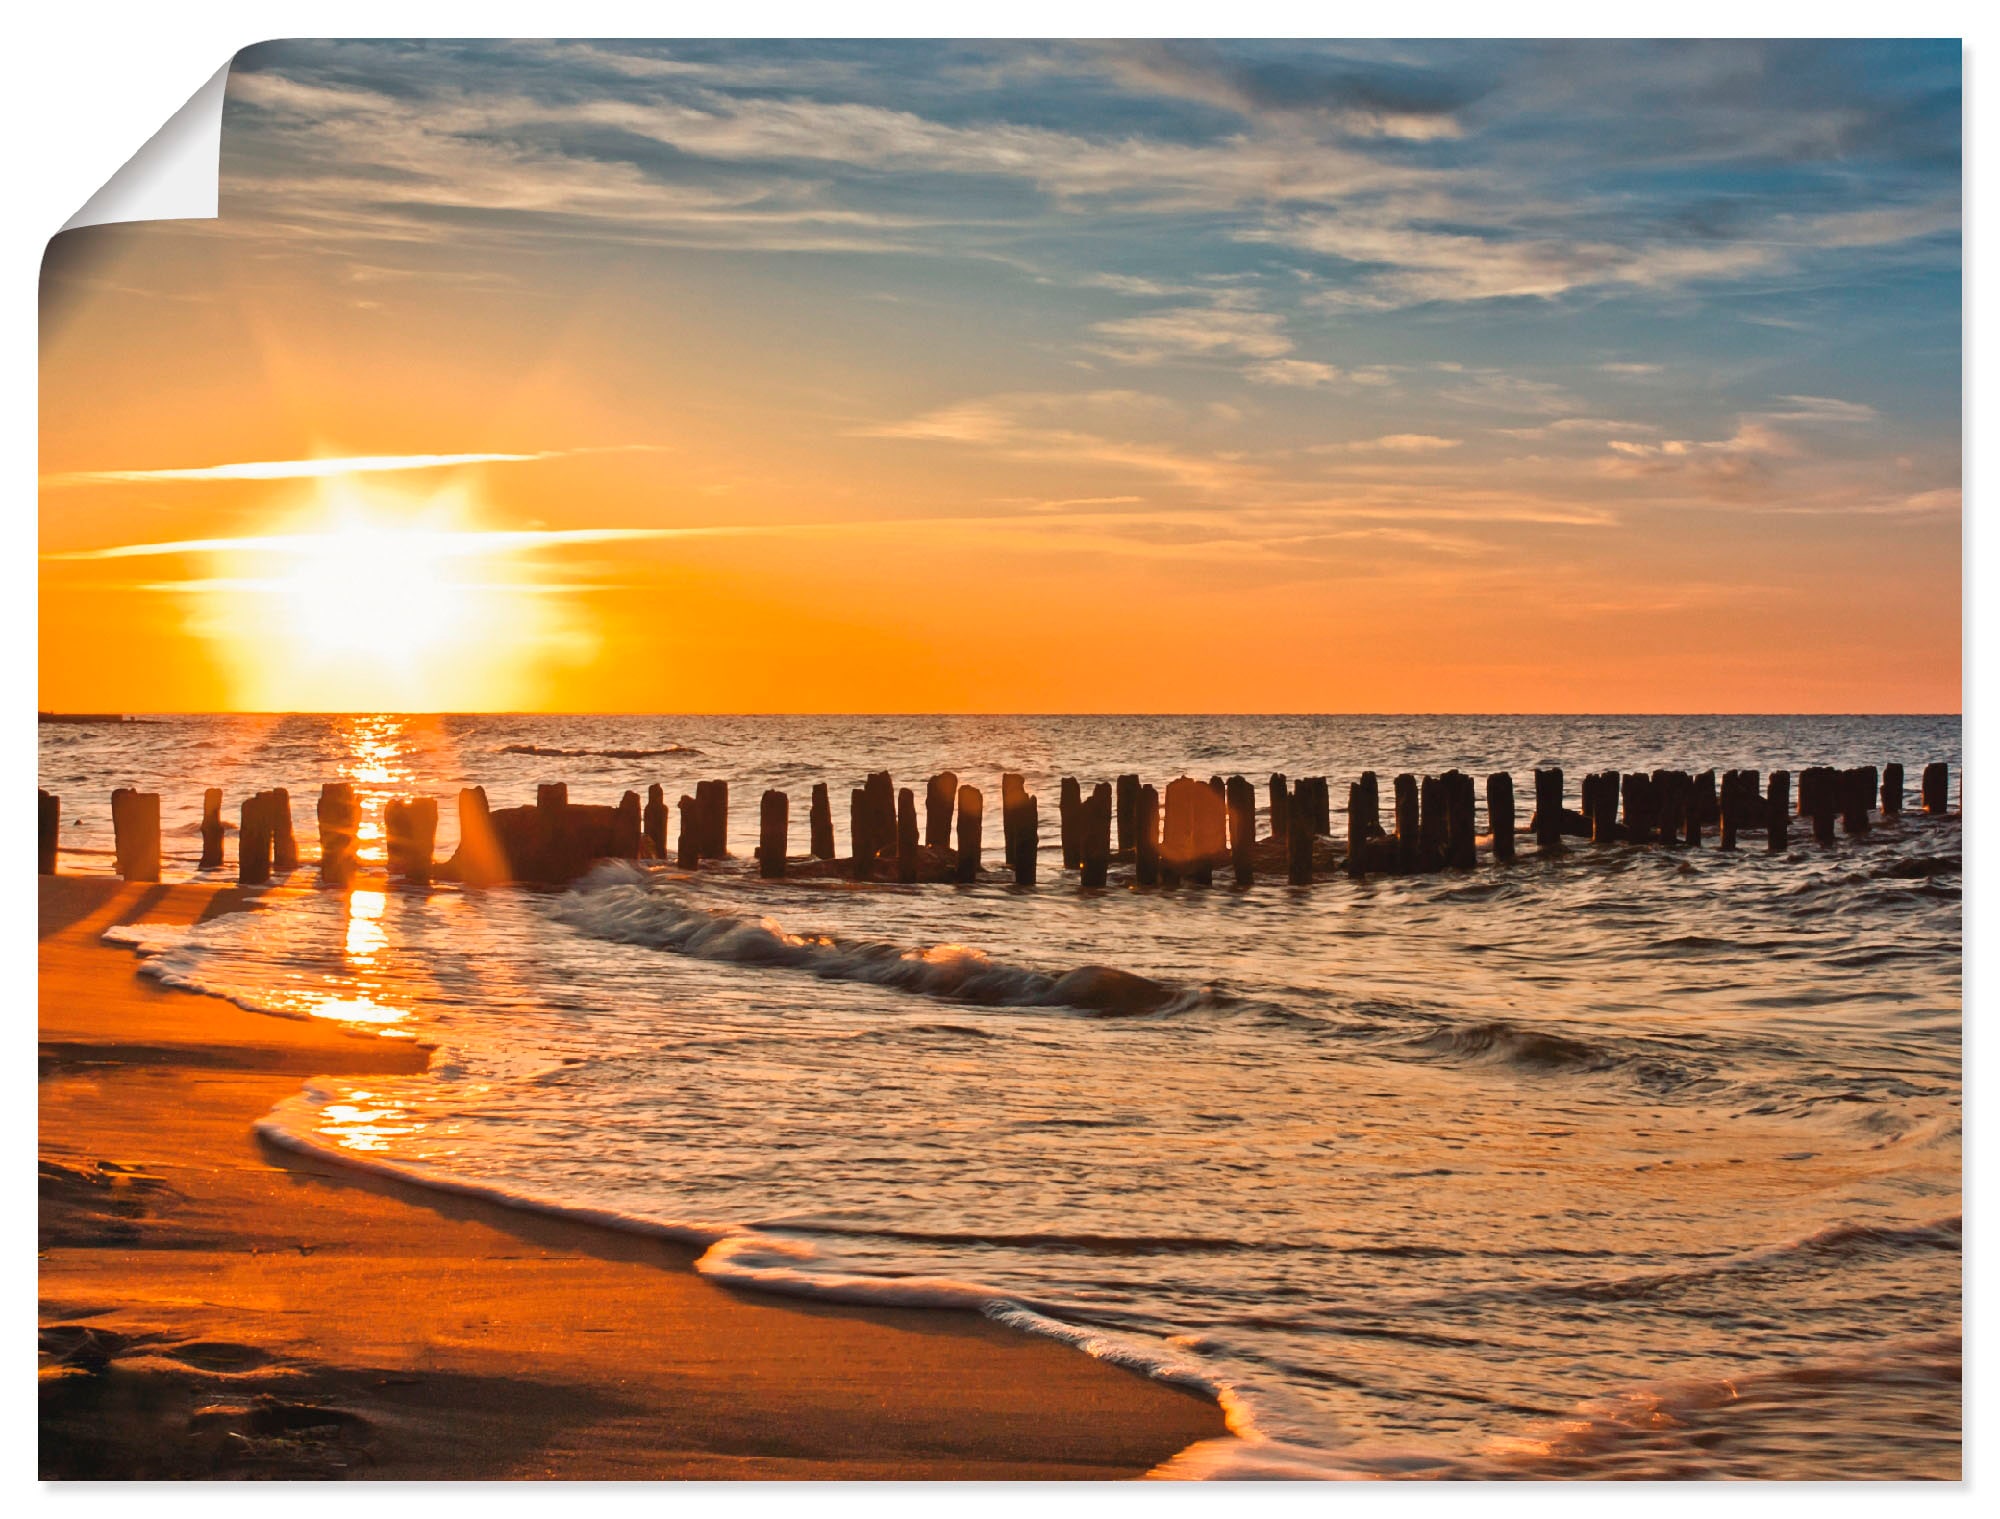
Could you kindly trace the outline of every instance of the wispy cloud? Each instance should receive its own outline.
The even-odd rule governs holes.
[[[125,483],[158,483],[200,481],[264,481],[336,477],[355,474],[406,472],[505,463],[525,463],[590,453],[652,450],[655,445],[622,445],[614,447],[539,451],[531,453],[477,453],[343,456],[288,460],[235,462],[193,467],[82,471],[42,475],[39,484],[48,487]]]

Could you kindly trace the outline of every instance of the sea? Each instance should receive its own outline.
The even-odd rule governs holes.
[[[574,802],[728,780],[730,859],[699,868],[605,863],[572,888],[269,890],[263,908],[185,929],[114,930],[151,977],[268,1012],[436,1046],[425,1074],[312,1079],[258,1125],[267,1142],[443,1190],[693,1242],[703,1274],[732,1287],[841,1302],[968,1310],[1219,1399],[1233,1432],[1165,1462],[1161,1477],[1958,1478],[1961,1467],[1962,917],[1957,716],[224,716],[40,727],[40,784],[62,796],[62,870],[109,872],[113,786],[160,792],[168,879],[198,879],[200,792],[289,788],[313,887],[313,802],[323,781],[349,779],[364,800],[363,861],[381,859],[380,804],[399,794],[441,799],[440,858],[454,845],[456,790],[482,783],[496,807],[533,801],[538,781],[565,780]],[[1518,861],[1417,877],[1137,889],[1122,865],[1099,891],[1062,869],[1053,816],[1059,780],[1244,773],[1329,776],[1338,838],[1349,780],[1509,769],[1523,800]],[[1591,846],[1541,856],[1525,829],[1535,767],[1564,766],[1571,807],[1586,771],[1881,764],[1906,765],[1909,810],[1826,847],[1795,822],[1788,850]],[[847,790],[883,768],[909,787],[946,768],[988,796],[986,875],[970,886],[759,879],[751,862],[762,790],[788,791],[798,855],[810,785],[829,782],[844,854]],[[998,862],[1000,772],[1016,769],[1043,799],[1039,885],[1018,888]],[[1143,976],[1165,995],[1069,999],[1091,966]],[[1950,812],[1917,811],[1917,779],[1927,761],[1951,764]]]

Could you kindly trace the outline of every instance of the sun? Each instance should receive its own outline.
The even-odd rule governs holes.
[[[467,632],[475,610],[472,597],[458,581],[467,559],[451,533],[391,526],[352,511],[331,529],[313,536],[317,541],[293,555],[280,605],[291,634],[303,650],[320,659],[359,658],[381,665],[415,667]]]

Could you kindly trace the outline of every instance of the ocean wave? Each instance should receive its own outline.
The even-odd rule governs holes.
[[[659,757],[671,755],[700,756],[702,750],[674,743],[658,748],[636,749],[605,749],[554,747],[521,743],[504,745],[497,752],[504,754],[553,758],[572,758],[597,757],[626,760]]]
[[[622,863],[606,863],[549,908],[555,919],[591,937],[744,965],[793,969],[825,979],[888,987],[951,1002],[997,1007],[1064,1007],[1111,1017],[1177,1013],[1226,1001],[1211,990],[1178,987],[1111,966],[1087,965],[1065,972],[1049,972],[996,962],[983,952],[957,943],[910,948],[880,941],[850,941],[827,935],[789,932],[775,920],[686,905],[649,886],[646,872]]]

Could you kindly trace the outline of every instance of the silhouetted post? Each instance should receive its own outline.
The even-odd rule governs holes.
[[[814,785],[812,789],[809,812],[810,853],[817,858],[830,861],[835,858],[835,846],[828,784],[821,782]]]
[[[895,842],[898,828],[897,794],[890,772],[886,771],[868,773],[865,788],[869,840],[878,861]]]
[[[663,785],[653,782],[648,788],[643,817],[643,833],[651,845],[654,858],[665,860],[667,856],[667,808],[665,803]]]
[[[1624,810],[1624,832],[1628,841],[1636,844],[1650,841],[1654,836],[1651,776],[1635,771],[1622,776],[1622,790]]]
[[[1226,782],[1229,842],[1234,882],[1239,887],[1253,885],[1256,795],[1254,786],[1242,775],[1232,775]]]
[[[1419,869],[1426,872],[1438,869],[1444,864],[1448,834],[1448,810],[1442,777],[1424,775],[1420,783],[1419,843]]]
[[[853,880],[864,881],[872,878],[874,861],[880,844],[873,835],[871,806],[866,787],[851,790],[850,811],[851,864]]]
[[[224,863],[223,844],[225,832],[221,815],[222,795],[220,788],[207,788],[204,792],[201,830],[202,848],[198,868],[204,870],[220,869]]]
[[[1860,835],[1870,832],[1869,813],[1875,797],[1877,783],[1873,767],[1853,767],[1839,772],[1838,795],[1843,826],[1848,835]]]
[[[356,872],[359,823],[359,808],[351,782],[331,782],[323,785],[317,808],[317,821],[320,844],[320,871],[322,883],[342,890],[350,885]],[[239,855],[243,845],[239,836]]]
[[[1141,784],[1135,805],[1135,876],[1137,885],[1154,886],[1160,884],[1160,800],[1156,787]]]
[[[1138,801],[1141,782],[1138,774],[1122,774],[1116,778],[1116,796],[1117,848],[1121,855],[1136,846]]]
[[[1285,836],[1288,884],[1295,886],[1308,886],[1312,884],[1313,821],[1310,799],[1295,788],[1289,799],[1290,809],[1287,819]]]
[[[1719,814],[1716,771],[1711,767],[1692,778],[1693,809],[1698,823],[1704,825],[1712,825],[1717,822]],[[1696,837],[1691,843],[1699,842]]]
[[[483,786],[461,789],[458,795],[457,810],[459,841],[457,857],[461,886],[485,886],[507,880],[511,872],[492,825],[489,800]]]
[[[684,870],[695,870],[700,863],[702,830],[701,809],[695,797],[683,794],[677,804],[679,825],[677,843],[677,866]]]
[[[1281,844],[1285,841],[1290,812],[1290,793],[1286,775],[1274,772],[1269,779],[1268,797],[1272,840]]]
[[[59,842],[60,801],[58,796],[38,787],[38,874],[55,875]],[[219,806],[219,793],[211,793],[217,796]]]
[[[1011,872],[1018,872],[1018,857],[1021,823],[1027,795],[1023,776],[1015,772],[1003,772],[1001,783],[1004,863]]]
[[[1360,805],[1359,836],[1364,842],[1381,834],[1379,782],[1376,772],[1369,770],[1362,773],[1358,783],[1358,798]],[[1356,819],[1350,815],[1350,835],[1353,836]],[[1357,794],[1355,790],[1350,788],[1350,809]]]
[[[1837,772],[1821,767],[1813,767],[1817,772],[1811,800],[1813,829],[1815,841],[1823,845],[1830,845],[1835,842],[1835,822],[1837,809],[1836,786]]]
[[[115,865],[118,872],[126,881],[157,882],[160,878],[159,799],[157,793],[143,793],[131,788],[117,788],[111,796],[114,829]]]
[[[271,874],[271,846],[270,793],[260,792],[245,799],[240,808],[239,847],[239,883],[244,884],[263,884],[269,881]]]
[[[384,805],[385,850],[389,874],[427,885],[432,875],[438,812],[435,800],[428,796],[412,799],[392,799]]]
[[[1217,787],[1218,777],[1191,794],[1193,866],[1190,875],[1195,884],[1212,886],[1215,862],[1227,856],[1225,788]]]
[[[1538,850],[1542,852],[1556,852],[1562,849],[1562,817],[1564,798],[1563,771],[1559,768],[1539,768],[1534,771],[1536,796],[1535,827]]]
[[[1346,869],[1350,877],[1358,881],[1365,877],[1366,869],[1365,852],[1368,837],[1364,815],[1365,804],[1361,782],[1349,784],[1347,809],[1348,835]]]
[[[568,803],[566,782],[539,783],[537,787],[537,807],[546,820],[555,820],[566,808]]]
[[[1088,888],[1102,888],[1106,885],[1111,847],[1113,807],[1112,786],[1099,781],[1080,809],[1081,886]]]
[[[1926,765],[1921,782],[1922,809],[1929,815],[1943,815],[1948,811],[1949,769],[1945,762],[1933,762]]]
[[[1662,769],[1653,772],[1651,778],[1654,796],[1654,809],[1659,841],[1663,846],[1674,847],[1683,843],[1687,817],[1692,801],[1692,780],[1685,772]]]
[[[645,845],[642,803],[637,792],[628,789],[622,794],[616,813],[615,829],[609,857],[630,860],[636,860],[642,857]]]
[[[913,788],[901,788],[898,798],[897,829],[897,876],[899,883],[914,884],[919,880],[918,863],[919,829],[915,796]]]
[[[1736,771],[1724,774],[1719,797],[1718,848],[1725,851],[1736,850],[1739,823],[1744,807],[1744,786]]]
[[[1059,836],[1064,869],[1076,868],[1081,864],[1080,814],[1082,799],[1079,781],[1073,776],[1065,776],[1061,779],[1059,793]]]
[[[1038,797],[1027,795],[1020,814],[1020,835],[1017,846],[1017,857],[1014,874],[1017,884],[1033,887],[1036,883],[1039,844]]]
[[[1420,811],[1418,782],[1413,774],[1407,772],[1396,775],[1393,781],[1396,847],[1396,869],[1399,874],[1415,873],[1420,859]]]
[[[1168,783],[1162,801],[1161,863],[1163,883],[1177,886],[1192,870],[1194,851],[1194,793],[1202,784],[1183,775]]]
[[[385,871],[391,878],[405,874],[410,829],[407,802],[400,798],[391,798],[385,801],[383,809],[383,826],[385,861]]]
[[[958,788],[958,779],[955,773],[947,771],[930,777],[926,791],[925,841],[929,848],[941,852],[948,850],[951,846],[953,808]]]
[[[1515,799],[1511,774],[1506,771],[1490,774],[1486,783],[1487,808],[1492,835],[1492,848],[1495,861],[1511,864],[1515,857]]]
[[[1473,870],[1477,865],[1475,824],[1476,804],[1474,784],[1470,776],[1454,769],[1443,778],[1442,785],[1445,800],[1447,832],[1444,854],[1446,864],[1455,869]]]
[[[288,789],[280,786],[272,791],[273,868],[277,873],[289,873],[297,869],[299,860]]]
[[[1899,817],[1903,809],[1905,783],[1903,765],[1898,762],[1888,762],[1883,766],[1880,799],[1881,810],[1886,819]]]
[[[1782,852],[1788,848],[1788,829],[1791,810],[1790,773],[1781,769],[1770,772],[1765,812],[1768,852]]]
[[[1616,772],[1601,772],[1594,779],[1591,800],[1595,810],[1592,820],[1592,843],[1608,844],[1617,838],[1617,817],[1619,802],[1619,779]]]
[[[789,844],[789,804],[787,792],[776,789],[767,789],[760,799],[760,839],[758,850],[760,877],[767,879],[784,878]]]
[[[957,847],[956,878],[959,883],[970,883],[976,880],[981,868],[983,821],[983,796],[977,788],[967,784],[960,786],[957,795]]]
[[[698,846],[702,858],[723,859],[728,857],[727,842],[728,820],[728,783],[722,780],[708,780],[697,783],[696,800],[700,807],[701,827]]]
[[[1310,794],[1313,829],[1318,836],[1330,838],[1332,833],[1329,783],[1325,776],[1312,777]]]

